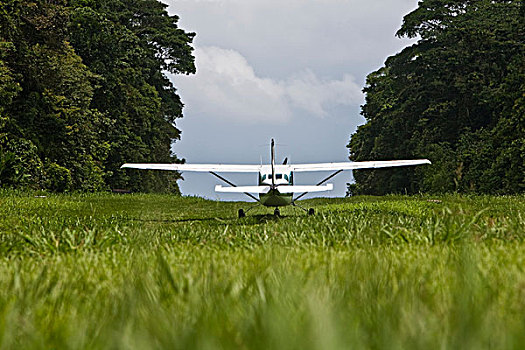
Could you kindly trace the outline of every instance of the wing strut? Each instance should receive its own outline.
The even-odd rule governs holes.
[[[212,171],[210,171],[210,175],[211,174],[228,184],[233,187],[238,187],[238,186],[223,177]],[[244,192],[244,194],[258,202],[260,202],[261,201],[254,196],[249,193]]]
[[[335,176],[343,171],[344,170],[339,170],[333,173],[329,176],[318,183],[317,182],[316,186],[320,186],[321,185]],[[309,192],[305,192],[303,193],[294,199],[292,200],[292,204],[294,204],[294,202],[298,200],[307,194]]]

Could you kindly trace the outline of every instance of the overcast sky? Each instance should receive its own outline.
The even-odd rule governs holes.
[[[398,52],[412,41],[395,37],[404,16],[418,6],[416,0],[162,0],[169,5],[168,12],[180,16],[179,27],[196,33],[194,44],[197,70],[197,75],[171,77],[185,105],[183,118],[176,123],[182,134],[182,139],[174,145],[175,153],[189,163],[214,163],[257,164],[269,161],[269,144],[271,137],[276,139],[278,160],[288,157],[294,163],[348,161],[347,144],[351,135],[364,121],[359,112],[364,100],[362,90],[367,74],[381,67],[387,57]],[[208,174],[186,173],[180,185],[183,194],[223,200],[237,199],[244,200],[242,196],[214,193],[213,188],[221,182]],[[352,180],[351,172],[345,172],[330,181],[335,188],[324,196],[344,196],[347,182]],[[301,174],[296,175],[296,184],[313,184],[330,173]],[[241,185],[254,185],[257,180],[256,175],[228,175]]]

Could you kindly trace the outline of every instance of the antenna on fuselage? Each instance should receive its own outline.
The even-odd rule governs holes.
[[[275,144],[274,139],[271,139],[271,161],[272,179],[272,189],[275,189]]]

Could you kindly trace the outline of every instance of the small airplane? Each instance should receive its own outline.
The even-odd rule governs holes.
[[[274,215],[280,216],[279,207],[290,205],[301,208],[310,215],[315,214],[313,207],[307,210],[299,205],[297,201],[308,193],[328,191],[333,190],[333,184],[324,183],[345,170],[366,169],[373,169],[390,167],[411,166],[431,163],[428,159],[408,160],[374,161],[327,163],[299,164],[288,164],[286,157],[282,165],[275,165],[275,141],[271,139],[271,164],[265,165],[204,164],[163,164],[141,163],[126,163],[120,167],[149,170],[161,170],[187,172],[208,172],[231,186],[224,187],[220,185],[215,186],[215,192],[232,193],[242,193],[259,203],[246,211],[239,209],[238,214],[239,218],[245,217],[247,212],[259,205],[263,205],[267,207],[274,207]],[[314,172],[317,171],[334,171],[332,174],[315,185],[294,185],[294,172]],[[258,186],[238,186],[222,176],[217,172],[242,173],[258,173]],[[294,198],[296,193],[300,194]],[[257,194],[258,198],[252,194]]]

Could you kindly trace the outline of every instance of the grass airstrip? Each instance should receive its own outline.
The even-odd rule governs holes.
[[[130,349],[379,349],[444,349],[521,348],[525,342],[525,196],[502,197],[445,195],[366,197],[308,200],[302,205],[317,208],[315,217],[290,207],[282,209],[280,218],[273,217],[271,208],[251,210],[246,218],[237,219],[237,210],[247,203],[208,201],[204,199],[161,195],[70,194],[39,197],[34,193],[0,191],[0,348],[32,348],[81,349],[117,348]]]

